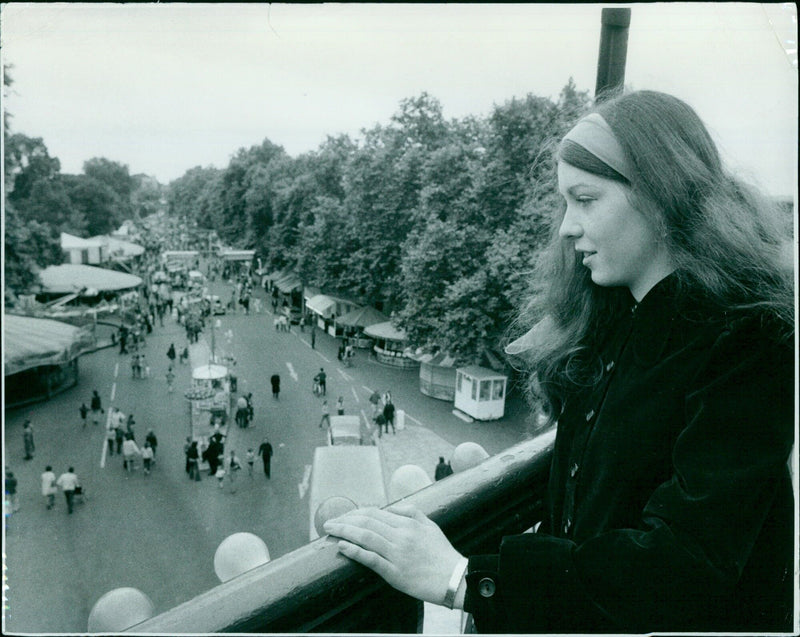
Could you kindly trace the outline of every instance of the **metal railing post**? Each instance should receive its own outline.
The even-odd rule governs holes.
[[[603,8],[601,15],[601,34],[598,60],[595,96],[598,101],[621,91],[624,84],[628,37],[631,15],[631,8]]]

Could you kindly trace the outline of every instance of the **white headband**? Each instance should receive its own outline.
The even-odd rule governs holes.
[[[631,172],[627,158],[622,148],[605,119],[597,113],[592,113],[582,118],[562,139],[571,141],[581,146],[631,182]]]

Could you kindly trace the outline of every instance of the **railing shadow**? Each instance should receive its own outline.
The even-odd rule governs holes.
[[[334,541],[324,537],[216,587],[176,607],[128,629],[133,633],[182,634],[237,632],[242,633],[300,633],[307,632],[418,633],[422,627],[422,603],[393,590],[373,573],[338,554]],[[516,445],[469,470],[448,477],[404,499],[419,508],[437,522],[457,549],[466,554],[495,553],[501,536],[523,532],[540,520],[555,432],[553,428],[534,439]]]

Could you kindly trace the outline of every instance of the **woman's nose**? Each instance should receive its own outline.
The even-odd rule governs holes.
[[[568,206],[559,228],[559,236],[563,239],[574,239],[580,236],[582,232],[582,228],[575,218],[574,214],[571,211]]]

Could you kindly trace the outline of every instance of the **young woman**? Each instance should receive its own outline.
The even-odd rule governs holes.
[[[794,439],[794,302],[790,220],[725,172],[707,129],[689,106],[669,95],[642,90],[604,102],[566,134],[558,149],[558,186],[566,205],[556,223],[552,242],[537,269],[532,298],[521,319],[532,328],[507,351],[526,356],[532,366],[531,385],[558,429],[548,489],[547,514],[537,533],[505,538],[496,555],[462,557],[427,517],[409,506],[355,511],[325,525],[343,554],[373,569],[390,584],[417,598],[471,611],[478,631],[491,632],[791,631],[793,598],[793,492],[787,463]]]

